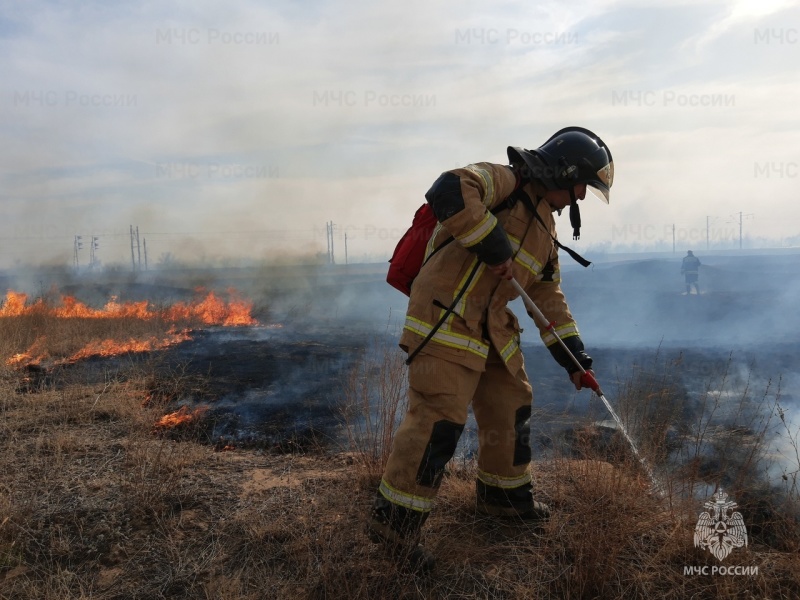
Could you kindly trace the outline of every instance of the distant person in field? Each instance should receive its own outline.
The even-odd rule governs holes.
[[[523,363],[519,322],[507,305],[519,296],[509,280],[514,278],[534,300],[554,327],[538,327],[543,341],[578,390],[582,389],[582,368],[591,373],[592,364],[561,289],[555,214],[569,208],[574,237],[579,235],[580,221],[578,203],[594,189],[597,197],[607,203],[614,173],[610,150],[594,133],[581,127],[568,127],[555,134],[536,150],[508,147],[509,165],[482,162],[444,172],[425,195],[439,223],[428,243],[430,260],[426,261],[413,283],[400,346],[414,358],[409,367],[408,411],[398,430],[370,514],[368,533],[373,542],[385,544],[398,559],[418,573],[433,569],[434,557],[418,544],[421,529],[433,508],[434,500],[472,408],[478,427],[478,457],[475,487],[476,511],[494,518],[504,518],[519,523],[537,523],[550,517],[550,507],[534,498],[530,442],[533,393]],[[575,365],[552,331],[560,337],[581,367]]]
[[[693,287],[696,294],[700,294],[698,282],[699,274],[699,268],[701,264],[700,260],[694,256],[693,252],[690,249],[682,260],[681,273],[685,276],[686,294],[690,294]]]

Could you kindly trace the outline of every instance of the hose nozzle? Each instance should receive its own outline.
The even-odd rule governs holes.
[[[602,396],[603,393],[596,379],[590,371],[584,371],[581,376],[581,384],[585,387],[589,388],[595,392],[598,396]]]

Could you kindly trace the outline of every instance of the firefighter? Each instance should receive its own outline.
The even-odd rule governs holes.
[[[575,237],[579,236],[580,216],[577,202],[593,191],[607,204],[614,175],[610,149],[590,130],[570,126],[557,132],[536,150],[508,147],[509,166],[482,162],[442,173],[425,196],[439,222],[427,246],[427,259],[413,283],[400,346],[414,358],[409,367],[409,405],[404,419],[399,428],[372,507],[367,531],[373,542],[385,544],[410,569],[425,573],[434,567],[434,557],[419,544],[421,528],[429,515],[446,467],[454,453],[471,405],[478,427],[478,470],[476,484],[476,508],[482,514],[537,523],[549,517],[550,507],[534,498],[532,493],[530,431],[532,389],[522,361],[519,321],[506,305],[518,296],[508,279],[515,278],[533,299],[586,371],[593,366],[561,289],[554,214],[568,207]],[[566,370],[577,391],[581,389],[581,373],[549,331],[540,329],[541,337],[556,361]],[[442,325],[430,336],[438,321],[446,315]]]
[[[686,291],[684,295],[690,295],[693,287],[697,295],[700,294],[698,281],[699,275],[699,268],[701,264],[700,260],[694,256],[693,252],[690,249],[682,260],[681,271],[685,278]]]

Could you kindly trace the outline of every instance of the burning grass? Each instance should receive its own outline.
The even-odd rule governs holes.
[[[53,304],[42,298],[30,302],[26,294],[8,291],[0,312],[0,362],[16,369],[57,366],[96,356],[110,356],[134,352],[147,352],[168,347],[189,339],[189,331],[195,327],[213,325],[229,326],[252,325],[257,322],[251,315],[252,303],[238,298],[234,291],[229,291],[230,299],[224,300],[211,291],[191,304],[182,302],[158,308],[146,302],[119,302],[117,298],[112,298],[101,308],[93,308],[70,296],[62,296]]]
[[[154,376],[145,362],[93,386],[80,383],[42,388],[38,394],[20,393],[9,376],[0,379],[0,598],[31,599],[215,598],[220,600],[278,598],[691,598],[749,597],[796,598],[800,593],[799,527],[785,505],[780,510],[754,477],[767,459],[754,451],[746,463],[706,465],[706,472],[680,472],[681,482],[694,481],[696,487],[723,475],[736,484],[731,491],[751,527],[748,547],[737,549],[723,564],[759,567],[756,576],[686,575],[684,568],[718,566],[716,559],[693,545],[692,536],[702,503],[672,481],[667,499],[656,498],[636,462],[620,450],[614,456],[600,453],[587,441],[580,457],[558,455],[533,465],[539,497],[554,507],[554,517],[542,528],[487,519],[473,511],[475,462],[464,458],[450,464],[435,510],[425,527],[425,543],[438,557],[437,571],[424,580],[404,572],[378,547],[369,543],[362,530],[402,399],[402,367],[391,353],[373,352],[341,383],[350,390],[344,414],[350,415],[348,446],[338,453],[273,454],[249,451],[218,452],[191,433],[202,417],[185,408],[164,416],[167,397],[152,398]],[[698,415],[679,403],[680,396],[661,375],[635,373],[620,404],[650,459],[662,465],[674,450],[662,448],[673,435],[662,421],[676,419],[678,413],[695,419],[695,425],[681,431],[682,439],[722,444],[705,419],[713,402]],[[766,443],[748,402],[740,405],[753,441]],[[203,384],[176,369],[172,387],[175,393]],[[165,435],[174,420],[188,435]],[[627,405],[636,398],[651,398],[651,404]],[[712,455],[698,449],[698,458]],[[377,408],[369,399],[382,398]]]

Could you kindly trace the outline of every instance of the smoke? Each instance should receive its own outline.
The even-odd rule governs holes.
[[[706,415],[700,409],[704,397],[719,400],[720,406],[708,423],[709,441],[696,453],[710,477],[717,477],[723,464],[726,484],[737,474],[736,451],[747,457],[746,445],[759,430],[761,417],[769,417],[763,440],[769,454],[752,476],[765,477],[772,487],[797,491],[798,400],[793,391],[800,383],[794,362],[800,350],[798,321],[793,310],[800,287],[800,272],[791,255],[701,256],[700,295],[686,295],[678,258],[597,262],[587,270],[563,264],[563,287],[601,383],[613,405],[622,397],[626,383],[662,360],[678,364],[670,381],[676,399],[687,404],[671,431],[671,440],[686,441]],[[159,269],[135,274],[111,270],[79,274],[63,268],[6,274],[3,284],[40,295],[56,286],[105,302],[112,293],[124,300],[183,299],[198,287],[220,291],[235,288],[242,297],[252,300],[261,323],[283,323],[280,337],[265,333],[215,334],[214,343],[203,342],[203,352],[190,357],[199,372],[206,373],[224,357],[240,370],[214,374],[217,383],[248,382],[242,389],[220,389],[213,402],[214,439],[222,438],[244,444],[280,440],[286,430],[303,436],[335,438],[334,414],[341,397],[341,385],[368,341],[381,334],[384,344],[397,344],[408,299],[385,283],[386,264],[336,265],[261,265],[257,267]],[[587,391],[575,393],[562,369],[553,361],[519,302],[511,305],[523,328],[523,351],[535,398],[534,440],[553,439],[588,418],[601,422],[609,417]],[[470,419],[458,453],[468,457],[475,448],[475,423]],[[675,469],[685,456],[671,456]]]
[[[700,295],[683,295],[685,288],[680,271],[680,257],[597,261],[588,270],[562,263],[562,285],[603,389],[613,405],[624,395],[626,383],[666,361],[676,364],[674,373],[664,376],[686,407],[680,416],[691,424],[705,395],[721,402],[712,426],[728,433],[744,419],[754,423],[756,408],[772,415],[765,437],[770,461],[764,472],[772,485],[788,484],[797,478],[797,425],[800,408],[794,391],[800,383],[795,361],[800,349],[800,328],[793,309],[800,290],[800,270],[792,255],[697,255],[701,258]],[[408,299],[385,283],[386,264],[272,264],[207,268],[162,265],[145,273],[113,268],[79,272],[63,268],[24,269],[0,273],[0,285],[37,297],[68,293],[89,304],[101,307],[113,295],[124,301],[174,302],[191,298],[198,288],[223,294],[231,289],[254,304],[254,315],[263,324],[282,324],[281,334],[216,331],[212,341],[201,340],[202,354],[182,357],[196,363],[199,373],[225,356],[224,364],[238,364],[244,371],[216,376],[218,383],[251,381],[244,389],[219,389],[215,395],[216,436],[240,440],[263,433],[258,423],[273,420],[279,430],[290,423],[316,430],[330,420],[337,398],[332,396],[366,344],[377,339],[395,349],[403,324]],[[536,415],[534,437],[552,436],[586,418],[604,420],[608,417],[588,391],[574,392],[564,371],[553,360],[519,301],[511,304],[523,327],[522,342],[527,371],[534,389]],[[474,422],[470,421],[461,447],[467,456],[474,445]],[[776,401],[783,416],[768,412]]]
[[[562,286],[587,348],[710,348],[748,353],[757,357],[762,351],[781,343],[790,343],[800,337],[800,322],[794,309],[800,293],[800,265],[793,254],[699,256],[702,262],[699,279],[700,295],[684,295],[685,287],[680,270],[681,257],[596,261],[588,270],[570,264],[568,256],[562,257]],[[216,263],[209,267],[166,260],[146,271],[131,272],[130,266],[80,271],[63,267],[19,268],[0,273],[0,285],[38,297],[55,288],[78,292],[93,288],[100,294],[114,294],[125,300],[167,301],[171,298],[183,299],[197,288],[220,291],[234,288],[272,320],[288,320],[312,328],[324,324],[400,333],[408,299],[385,283],[386,263],[338,265],[316,264],[295,265],[289,261]],[[523,344],[540,345],[538,330],[526,315],[520,300],[511,305],[525,331],[522,337]],[[789,373],[793,365],[783,363]]]
[[[748,348],[796,339],[800,329],[800,322],[792,309],[800,287],[800,273],[794,255],[737,255],[700,256],[702,263],[699,279],[700,295],[683,295],[686,290],[680,270],[680,258],[598,263],[585,270],[567,266],[563,275],[563,287],[586,342],[594,346],[607,345],[697,347]]]

